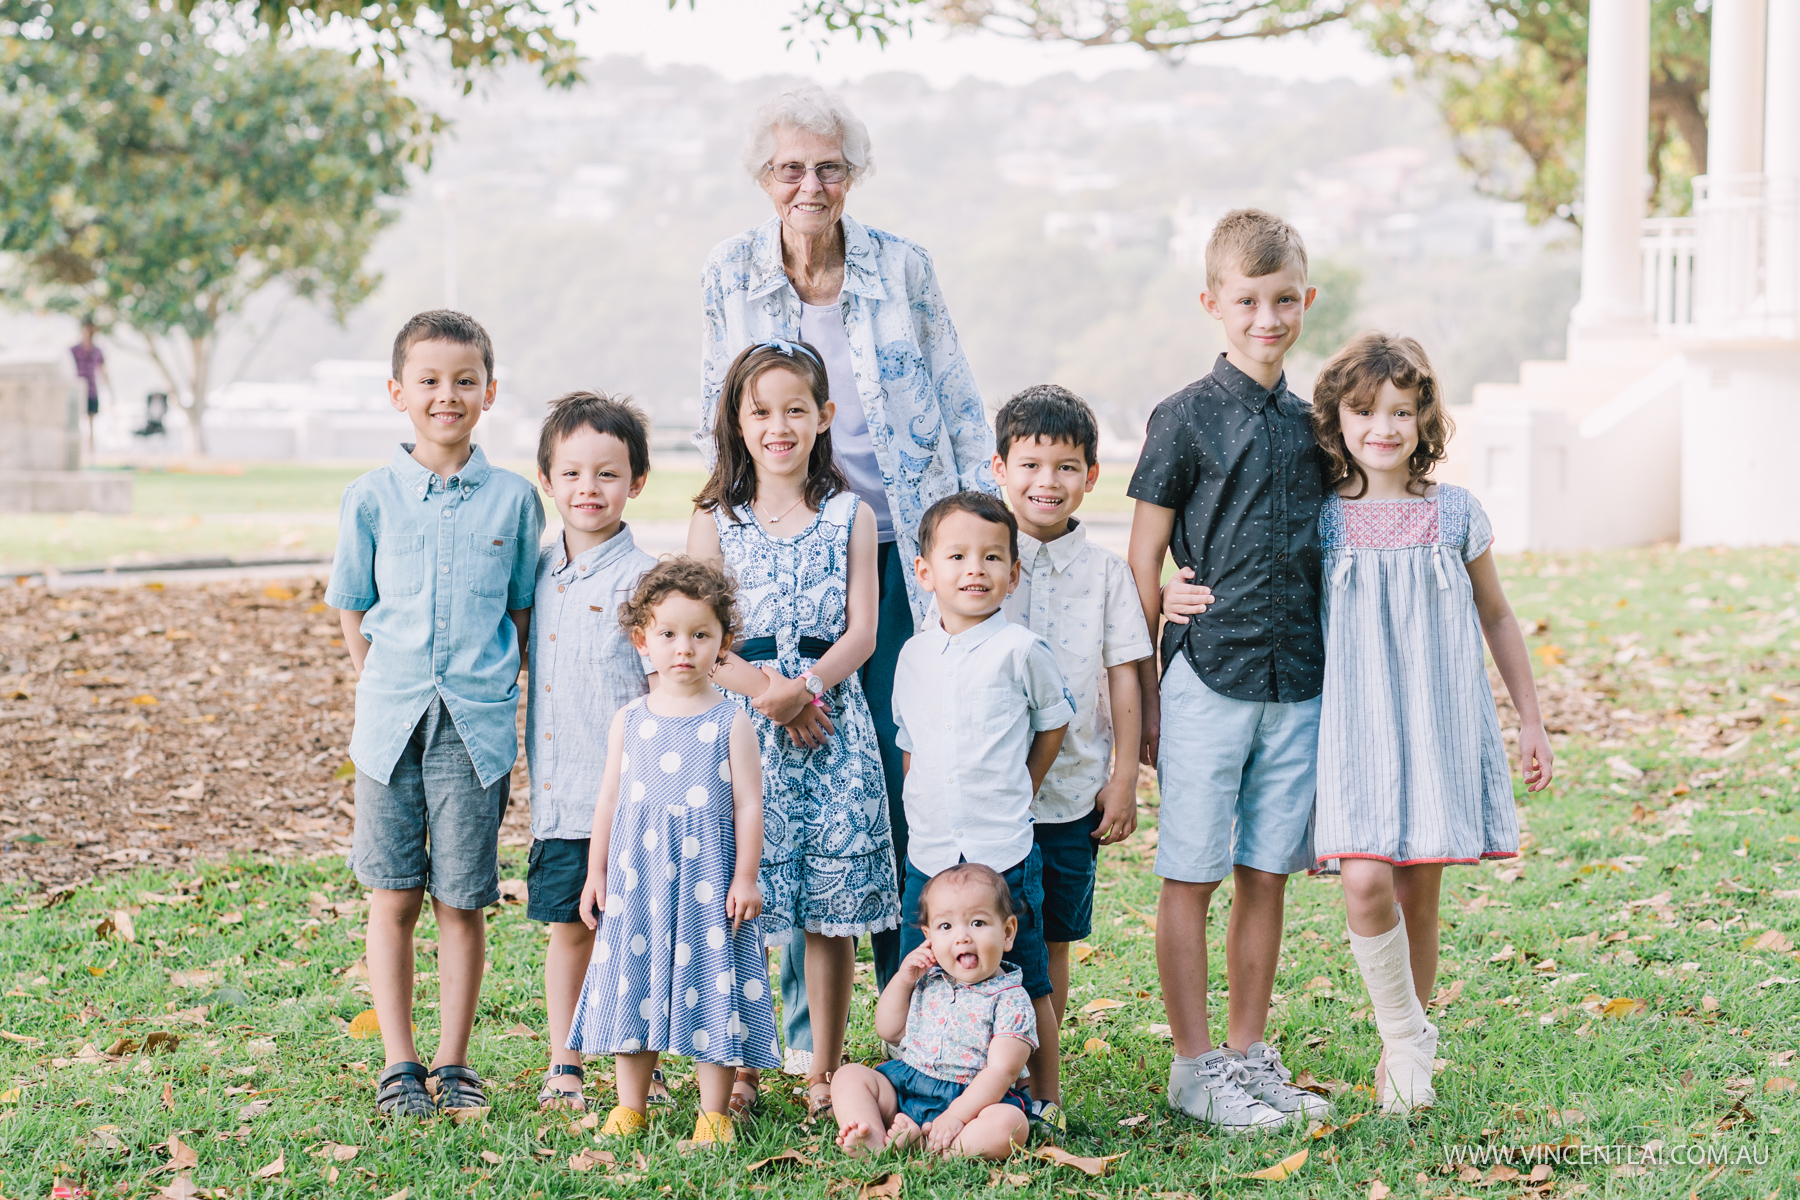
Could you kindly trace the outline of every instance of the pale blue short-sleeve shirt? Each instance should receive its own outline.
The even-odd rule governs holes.
[[[365,612],[360,631],[371,644],[356,692],[356,719],[349,755],[361,771],[385,784],[414,729],[435,695],[443,700],[484,787],[508,773],[517,757],[518,637],[508,611],[531,608],[544,515],[535,487],[520,475],[490,465],[478,446],[459,472],[445,479],[411,458],[412,444],[401,444],[387,465],[358,478],[344,491],[335,559],[325,602],[335,608]]]
[[[527,705],[526,742],[530,769],[533,838],[581,840],[591,837],[596,802],[606,767],[611,726],[618,710],[649,691],[647,676],[655,669],[636,649],[619,620],[620,610],[656,559],[636,546],[629,527],[624,525],[609,540],[570,559],[561,537],[541,548],[529,645],[531,697]]]

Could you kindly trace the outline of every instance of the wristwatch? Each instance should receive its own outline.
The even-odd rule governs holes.
[[[810,694],[817,699],[825,689],[823,681],[809,670],[804,672],[798,677]]]

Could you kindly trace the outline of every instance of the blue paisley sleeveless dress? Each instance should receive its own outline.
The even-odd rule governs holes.
[[[734,936],[724,907],[737,856],[728,752],[735,706],[725,699],[705,713],[687,717],[657,716],[641,697],[626,707],[619,801],[611,830],[604,912],[572,1025],[568,1048],[594,1055],[664,1051],[719,1065],[771,1068],[781,1065],[761,933],[756,921],[743,922]]]
[[[769,945],[786,945],[793,927],[837,938],[898,927],[900,917],[886,787],[873,721],[857,673],[823,693],[834,731],[824,746],[810,751],[795,744],[786,731],[755,710],[744,697],[735,697],[749,715],[759,737],[764,788],[764,847],[759,880],[764,901],[763,928]],[[830,496],[805,530],[788,537],[771,537],[748,509],[713,512],[725,563],[735,582],[744,638],[773,637],[778,651],[773,665],[790,679],[818,661],[799,649],[803,636],[834,642],[845,630],[850,535],[860,499],[851,491]]]

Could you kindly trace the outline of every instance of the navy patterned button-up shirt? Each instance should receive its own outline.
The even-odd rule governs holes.
[[[1216,599],[1205,614],[1163,627],[1161,657],[1165,668],[1176,652],[1184,653],[1197,676],[1214,692],[1239,700],[1289,703],[1308,700],[1322,693],[1324,654],[1320,615],[1322,552],[1317,520],[1326,494],[1324,458],[1311,430],[1311,405],[1287,390],[1285,377],[1266,390],[1220,355],[1212,373],[1159,403],[1149,421],[1145,443],[1127,493],[1133,498],[1176,511],[1169,550],[1178,566],[1194,568],[1195,582],[1210,587]]]

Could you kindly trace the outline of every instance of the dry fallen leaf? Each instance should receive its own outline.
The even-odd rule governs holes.
[[[861,1184],[857,1193],[857,1200],[877,1200],[877,1198],[897,1198],[902,1195],[903,1175],[898,1171],[884,1174]]]
[[[1090,1015],[1115,1009],[1125,1007],[1126,1002],[1115,999],[1102,997],[1094,999],[1081,1007],[1080,1012]]]
[[[1083,1042],[1083,1052],[1089,1054],[1103,1054],[1108,1052],[1111,1048],[1107,1041],[1099,1037],[1090,1037]]]
[[[1020,1173],[1011,1173],[998,1169],[991,1171],[988,1185],[990,1189],[997,1188],[1003,1184],[1012,1187],[1019,1187],[1028,1186],[1031,1181],[1031,1175]]]
[[[1097,948],[1085,942],[1079,942],[1070,947],[1070,957],[1077,965],[1084,965],[1095,953]]]
[[[164,1031],[154,1031],[146,1035],[143,1045],[145,1055],[152,1055],[162,1053],[174,1053],[180,1046],[180,1036]]]
[[[1378,1178],[1371,1181],[1368,1196],[1369,1200],[1385,1200],[1391,1193],[1391,1188]]]
[[[1763,951],[1788,952],[1793,949],[1792,940],[1779,930],[1771,929],[1765,931],[1759,936],[1744,943],[1744,948]]]
[[[360,1146],[343,1144],[327,1141],[320,1149],[335,1162],[347,1162],[355,1158],[360,1151]]]
[[[1460,999],[1464,990],[1464,981],[1459,979],[1437,991],[1430,1001],[1430,1007],[1437,1008],[1446,1007]]]
[[[462,1108],[445,1108],[440,1111],[450,1116],[453,1123],[458,1125],[485,1121],[491,1110],[491,1106],[474,1106]]]
[[[198,1194],[198,1189],[186,1174],[181,1174],[169,1184],[162,1188],[158,1194],[163,1200],[193,1200]]]
[[[284,1155],[278,1154],[277,1158],[255,1171],[255,1178],[271,1178],[282,1174],[285,1168]]]
[[[1793,1091],[1800,1086],[1793,1078],[1782,1076],[1775,1076],[1768,1079],[1763,1085],[1763,1089],[1766,1094],[1778,1094]]]
[[[184,972],[178,971],[171,973],[170,980],[172,985],[178,988],[197,988],[214,986],[220,979],[216,972],[201,970]]]
[[[815,1165],[798,1150],[790,1147],[779,1154],[750,1163],[744,1170],[749,1174],[777,1165],[796,1164],[809,1167]]]
[[[384,1200],[406,1200],[410,1193],[410,1187],[406,1187],[382,1199]]]
[[[172,1134],[164,1145],[170,1158],[166,1168],[178,1171],[192,1170],[198,1166],[198,1155],[194,1148],[182,1142],[178,1134]]]
[[[1627,997],[1616,997],[1601,1006],[1601,1015],[1610,1018],[1617,1018],[1644,1013],[1648,1008],[1647,1003],[1641,1000]]]
[[[348,1036],[357,1039],[365,1039],[379,1034],[380,1030],[379,1019],[374,1009],[366,1009],[353,1018],[349,1025]]]
[[[173,1111],[175,1106],[174,1094],[172,1082],[165,1082],[161,1098],[162,1107],[167,1111]]]
[[[1310,1152],[1303,1149],[1282,1159],[1268,1168],[1240,1176],[1240,1178],[1256,1179],[1268,1181],[1281,1181],[1295,1173],[1307,1160]]]
[[[535,1039],[539,1036],[536,1031],[522,1023],[516,1023],[502,1032],[499,1036],[503,1038],[519,1037]]]
[[[240,1107],[237,1111],[237,1119],[241,1122],[247,1122],[253,1120],[268,1111],[273,1104],[273,1100],[264,1099],[253,1101]]]
[[[501,1155],[491,1150],[484,1150],[480,1152],[480,1156],[483,1160],[491,1165],[499,1165],[503,1160]]]
[[[1106,1174],[1112,1165],[1124,1157],[1123,1153],[1100,1157],[1086,1157],[1074,1155],[1054,1144],[1048,1144],[1035,1151],[1035,1156],[1063,1166],[1072,1168],[1092,1177],[1100,1177]]]

